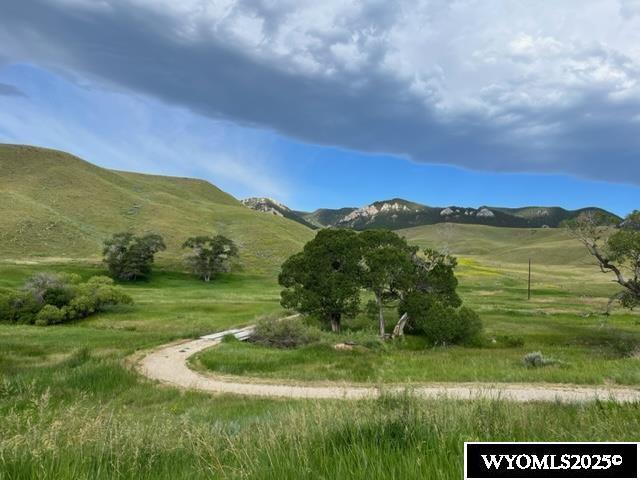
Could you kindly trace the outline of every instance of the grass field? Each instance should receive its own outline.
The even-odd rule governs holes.
[[[123,286],[136,302],[133,306],[116,309],[77,323],[50,327],[0,325],[0,479],[108,479],[254,478],[277,479],[318,478],[461,478],[463,441],[474,440],[624,440],[635,441],[640,434],[640,406],[596,403],[586,405],[526,404],[480,401],[422,401],[406,397],[387,397],[374,401],[295,401],[207,395],[158,386],[133,373],[128,363],[133,354],[167,342],[250,323],[262,315],[280,313],[275,277],[242,272],[224,276],[208,285],[179,272],[159,269],[149,282]],[[325,378],[386,381],[396,374],[409,380],[494,378],[506,381],[560,381],[637,383],[638,360],[632,354],[640,332],[638,315],[618,312],[608,319],[598,315],[613,288],[607,277],[578,261],[568,266],[534,263],[533,299],[526,302],[526,265],[520,261],[499,263],[484,254],[462,257],[458,273],[462,298],[481,313],[488,335],[516,335],[525,338],[524,348],[428,349],[413,340],[414,350],[399,352],[392,347],[373,354],[385,357],[384,368],[378,368],[366,354],[354,360],[347,351],[334,356],[335,368]],[[262,377],[297,379],[319,379],[318,361],[328,351],[302,352],[300,359],[279,357],[296,352],[268,352],[274,357],[263,361],[252,352],[249,368],[239,374],[255,374],[257,360],[263,364]],[[81,262],[15,264],[0,262],[0,286],[18,286],[32,273],[45,270],[78,272],[85,277],[103,272],[100,267]],[[528,372],[519,363],[522,354],[534,349],[563,360],[565,364]],[[254,348],[246,345],[226,344],[205,354],[224,360],[243,352],[223,348]]]

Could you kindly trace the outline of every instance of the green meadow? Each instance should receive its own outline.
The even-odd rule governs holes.
[[[460,478],[464,440],[636,440],[640,431],[639,405],[619,405],[603,402],[582,405],[520,404],[497,401],[421,401],[404,395],[368,401],[298,401],[210,395],[159,386],[140,377],[130,368],[132,356],[166,342],[249,323],[262,315],[280,313],[277,286],[273,278],[232,273],[208,285],[171,270],[158,270],[150,281],[124,286],[136,303],[76,323],[51,327],[0,325],[0,479],[60,479],[293,478]],[[631,384],[638,361],[631,356],[619,357],[609,342],[625,334],[636,340],[639,329],[637,316],[618,313],[608,319],[596,315],[610,288],[605,278],[574,267],[568,277],[551,267],[544,276],[537,272],[532,303],[521,300],[526,290],[521,266],[505,267],[464,260],[459,270],[463,299],[481,310],[488,333],[519,335],[526,340],[523,348],[431,349],[414,341],[402,354],[392,346],[381,352],[365,352],[363,356],[383,354],[386,368],[367,372],[362,360],[350,359],[354,369],[340,368],[344,352],[336,352],[333,379],[380,380],[404,370],[392,358],[408,361],[405,373],[411,380],[471,380],[486,377],[507,381],[577,381],[599,384],[604,377]],[[85,277],[102,272],[101,267],[68,263],[41,265],[1,264],[0,286],[16,286],[35,271],[73,271]],[[303,349],[299,364],[267,360],[259,376],[302,380],[318,378]],[[546,355],[557,353],[569,364],[530,373],[518,361],[522,353],[540,347]],[[205,353],[212,358],[228,358],[230,347],[255,348],[231,342]],[[596,366],[581,374],[573,365],[591,351]],[[366,334],[366,319],[354,319],[350,324],[363,339]],[[419,363],[426,372],[418,376],[414,367]],[[579,296],[579,285],[584,285],[589,295]],[[543,314],[548,307],[559,312]]]
[[[106,273],[99,261],[101,241],[115,231],[156,232],[165,235],[169,249],[158,256],[154,273],[148,281],[120,284],[134,301],[80,321],[48,327],[0,324],[0,479],[146,479],[453,478],[461,478],[463,441],[477,440],[568,441],[637,440],[640,433],[640,405],[603,402],[575,405],[489,401],[417,400],[408,394],[363,401],[304,401],[203,394],[160,385],[139,376],[131,366],[146,352],[166,343],[254,323],[261,317],[283,315],[276,276],[280,263],[313,237],[313,231],[286,219],[249,210],[210,183],[103,170],[64,153],[27,147],[0,146],[0,167],[7,181],[0,184],[0,287],[19,287],[29,276],[42,271],[76,273],[85,278]],[[349,382],[381,385],[479,381],[639,386],[640,382],[640,315],[619,310],[609,317],[601,314],[615,288],[608,277],[600,273],[577,242],[558,229],[512,229],[462,225],[434,225],[401,231],[412,244],[449,251],[459,257],[459,292],[465,303],[479,312],[484,323],[486,343],[472,347],[434,348],[415,336],[384,344],[376,339],[375,322],[363,314],[347,321],[341,335],[323,334],[316,344],[285,351],[229,341],[192,359],[193,368],[270,382]],[[232,271],[207,284],[183,272],[181,243],[189,234],[225,234],[238,243],[242,258]],[[556,362],[536,370],[523,366],[522,356],[537,350]],[[527,301],[527,262],[533,261],[532,299]],[[335,350],[335,344],[354,341],[353,350]],[[387,310],[388,327],[392,329],[396,314]]]
[[[442,382],[540,382],[609,385],[640,385],[640,315],[618,310],[608,317],[603,314],[613,287],[606,277],[593,268],[576,266],[564,267],[549,265],[533,266],[532,299],[527,301],[527,265],[500,264],[462,258],[458,272],[461,294],[465,302],[480,313],[484,323],[487,344],[480,347],[431,347],[422,337],[409,335],[404,339],[377,345],[371,343],[376,336],[375,321],[363,315],[346,323],[346,327],[340,336],[327,334],[314,344],[294,349],[276,349],[240,342],[227,342],[198,356],[193,363],[195,367],[229,375],[240,375],[297,382],[302,381],[345,381],[361,383],[397,383]],[[521,361],[525,354],[538,351],[556,362],[544,368],[526,368]],[[336,350],[335,345],[344,342],[356,344],[352,350]],[[398,315],[390,309],[387,314],[389,328],[393,327]]]

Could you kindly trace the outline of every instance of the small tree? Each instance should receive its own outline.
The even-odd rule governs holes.
[[[315,238],[307,243],[301,252],[292,256],[283,264],[279,278],[279,284],[286,288],[281,292],[281,304],[286,308],[292,308],[301,313],[316,315],[328,322],[334,332],[339,331],[342,315],[354,315],[358,312],[360,285],[360,270],[361,246],[357,233],[349,230],[333,229],[326,229],[318,232]]]
[[[374,294],[378,311],[379,336],[384,337],[385,333],[384,307],[386,303],[398,299],[401,291],[409,288],[414,279],[414,266],[411,260],[417,249],[409,246],[404,238],[389,230],[368,230],[360,234],[360,239],[362,243],[362,259],[363,273],[362,278],[363,286],[368,289]]]
[[[192,237],[186,240],[182,247],[190,249],[192,253],[186,258],[186,263],[193,273],[206,282],[208,282],[218,273],[229,271],[231,258],[238,256],[238,250],[233,241],[222,235],[210,236],[200,236]]]
[[[151,273],[151,268],[154,261],[155,254],[166,249],[166,247],[162,237],[157,234],[148,234],[140,237],[127,232],[115,234],[109,239],[104,242],[103,254],[105,263],[112,277],[119,280],[135,280],[139,278],[144,278]]]
[[[611,297],[606,312],[608,314],[612,305],[616,301],[620,302],[623,307],[631,309],[640,305],[640,211],[633,211],[625,220],[615,232],[609,217],[593,212],[588,212],[583,214],[575,220],[567,224],[570,233],[585,245],[588,251],[597,261],[601,271],[605,273],[613,273],[614,281],[624,288]]]

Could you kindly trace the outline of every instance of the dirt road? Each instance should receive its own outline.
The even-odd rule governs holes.
[[[197,372],[188,367],[187,359],[198,352],[218,344],[225,335],[233,334],[238,338],[244,340],[250,335],[252,327],[241,329],[233,329],[180,343],[162,346],[147,355],[138,362],[137,367],[138,371],[145,376],[163,383],[183,388],[209,392],[270,397],[327,399],[350,399],[373,398],[381,394],[381,389],[374,387],[367,387],[344,384],[328,385],[297,385],[245,382],[239,377],[232,379],[218,377]],[[613,400],[619,402],[633,402],[640,401],[640,389],[626,388],[610,388],[603,386],[585,386],[558,384],[457,383],[436,383],[414,386],[410,389],[413,394],[425,398],[478,399],[476,398],[500,399],[523,402],[530,401],[557,401],[565,403],[601,400]],[[385,388],[385,392],[401,392],[406,390],[405,386],[391,385]]]

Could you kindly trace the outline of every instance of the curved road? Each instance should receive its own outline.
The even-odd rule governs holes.
[[[196,353],[220,343],[223,337],[231,334],[242,340],[246,339],[252,332],[253,326],[240,329],[232,329],[181,343],[162,346],[145,356],[137,365],[138,371],[146,377],[167,384],[183,388],[209,392],[271,397],[327,399],[351,399],[376,398],[382,391],[378,388],[346,385],[322,386],[275,385],[271,384],[248,383],[209,376],[190,369],[187,364],[187,359]],[[611,400],[619,402],[640,402],[640,390],[631,388],[609,388],[602,386],[585,386],[553,384],[461,383],[443,383],[441,384],[427,384],[411,387],[413,394],[426,398],[479,399],[500,399],[523,402],[530,401],[557,401],[567,403],[600,400]],[[385,387],[385,392],[403,392],[408,387],[396,386]]]

